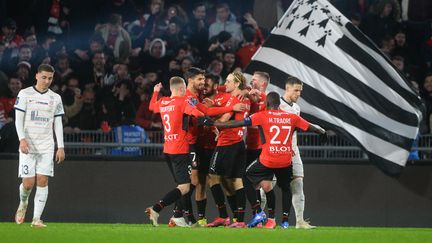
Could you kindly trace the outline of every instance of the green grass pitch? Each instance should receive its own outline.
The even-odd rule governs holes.
[[[298,230],[291,228],[285,230],[278,228],[274,230],[262,229],[238,229],[216,228],[170,228],[165,225],[158,227],[153,227],[148,224],[136,225],[138,224],[93,224],[71,223],[51,223],[47,222],[48,228],[36,229],[30,227],[30,223],[26,223],[22,225],[17,225],[13,223],[0,223],[0,242],[93,242],[172,242],[187,243],[192,242],[207,243],[216,242],[220,243],[225,242],[302,242],[312,243],[317,242],[345,243],[362,242],[371,243],[376,242],[383,243],[387,242],[392,243],[405,242],[409,243],[424,242],[432,242],[432,229],[416,228],[372,228],[350,227],[322,227],[312,230]]]

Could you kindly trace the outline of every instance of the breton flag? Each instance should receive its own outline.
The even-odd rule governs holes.
[[[271,77],[271,85],[269,89],[283,94],[285,79],[292,75],[303,81],[303,91],[298,103],[302,110],[302,116],[312,122],[319,124],[344,136],[367,152],[369,159],[374,162],[387,174],[398,175],[405,165],[414,140],[418,134],[421,117],[421,100],[409,83],[394,67],[389,60],[370,40],[333,6],[327,0],[295,0],[274,28],[266,41],[253,57],[244,73],[251,74],[255,71],[267,71]]]

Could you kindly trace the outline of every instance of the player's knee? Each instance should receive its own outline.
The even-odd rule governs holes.
[[[220,184],[220,177],[216,175],[209,175],[209,180],[208,178],[209,185],[210,187],[217,184]]]
[[[190,183],[186,183],[188,184],[181,184],[176,187],[180,190],[180,191],[182,195],[184,195],[188,193],[190,189]]]
[[[293,194],[295,193],[299,194],[303,192],[303,177],[297,177],[293,179],[290,184],[291,189]]]
[[[35,182],[35,180],[33,179],[31,180],[23,180],[23,188],[28,191],[28,190],[32,190],[34,186]]]
[[[272,184],[271,181],[261,181],[260,185],[261,187],[266,193],[272,190],[273,186],[272,188]]]
[[[48,186],[48,176],[42,175],[37,175],[36,179],[36,183],[38,187],[44,187]]]

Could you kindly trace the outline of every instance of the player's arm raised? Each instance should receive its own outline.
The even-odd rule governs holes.
[[[157,113],[159,112],[158,108],[157,104],[156,106],[158,96],[161,88],[162,88],[162,84],[160,83],[159,83],[154,86],[153,94],[151,98],[149,106],[149,110],[155,112],[153,113]]]

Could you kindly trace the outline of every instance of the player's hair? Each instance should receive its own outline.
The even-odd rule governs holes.
[[[45,71],[45,72],[49,72],[54,73],[55,71],[54,67],[48,64],[41,64],[38,68],[37,72],[39,73]]]
[[[239,84],[238,88],[242,90],[246,87],[246,79],[242,72],[237,71],[233,71],[235,72],[230,73],[233,77],[234,78],[234,82],[239,83]]]
[[[299,79],[293,76],[289,77],[285,82],[285,85],[292,85],[296,84],[303,85],[303,82]]]
[[[209,79],[214,83],[217,84],[219,84],[219,77],[215,76],[217,75],[210,74],[206,74],[205,77],[206,80]]]
[[[181,85],[185,84],[185,80],[182,78],[178,76],[173,76],[169,81],[170,85],[170,89],[178,89]]]
[[[259,71],[255,71],[254,74],[258,75],[265,79],[265,80],[267,83],[268,85],[270,82],[270,76],[267,72]]]
[[[267,94],[266,99],[266,103],[268,108],[278,108],[280,105],[280,97],[278,93],[276,92],[271,92]]]
[[[195,67],[192,67],[190,68],[185,72],[184,77],[187,81],[189,78],[193,78],[198,75],[205,75],[205,70]]]
[[[228,10],[229,12],[230,10],[230,8],[228,4],[226,3],[221,3],[217,4],[215,8],[217,9],[215,10],[223,8]]]

